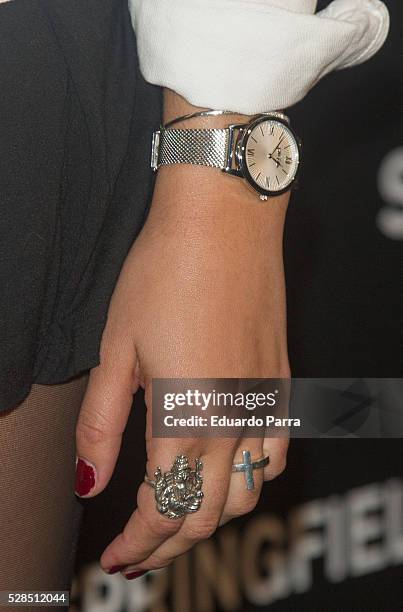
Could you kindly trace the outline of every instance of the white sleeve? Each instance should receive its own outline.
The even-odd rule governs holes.
[[[141,71],[147,82],[171,88],[197,106],[231,110],[247,114],[286,108],[301,100],[324,75],[335,69],[350,67],[365,61],[378,51],[384,42],[389,31],[389,15],[384,3],[378,0],[333,0],[327,8],[315,14],[316,0],[128,0],[136,33]]]

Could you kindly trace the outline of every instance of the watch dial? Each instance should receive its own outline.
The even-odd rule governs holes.
[[[299,150],[295,137],[289,128],[279,121],[268,119],[263,120],[253,127],[246,138],[244,154],[247,168],[252,179],[261,190],[273,192],[285,190],[294,180],[299,165]]]

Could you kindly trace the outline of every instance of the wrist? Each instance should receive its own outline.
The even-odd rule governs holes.
[[[195,112],[195,108],[175,94],[166,90],[165,118],[169,121],[153,134],[152,167],[157,170],[164,166],[181,165],[198,165],[207,167],[213,182],[213,171],[217,177],[216,168],[225,170],[226,174],[243,180],[245,186],[262,201],[272,200],[289,191],[296,182],[299,168],[301,142],[290,126],[290,118],[279,112],[269,113],[253,117],[238,115],[224,110],[216,111],[205,109],[200,112]],[[232,178],[227,185],[233,184]]]
[[[252,242],[265,235],[267,239],[267,244],[281,246],[285,215],[289,199],[289,192],[272,198],[268,201],[262,202],[247,182],[228,174],[217,168],[190,164],[172,164],[159,167],[154,193],[153,203],[147,224],[162,227],[170,224],[173,230],[178,227],[187,228],[193,224],[206,234],[213,235],[227,227],[227,233],[233,232],[233,240],[238,241],[242,228],[246,228]],[[230,115],[196,117],[175,124],[174,128],[220,128],[227,127],[229,123],[247,123],[251,118],[245,115],[232,114]],[[201,110],[191,105],[183,98],[171,90],[164,89],[164,122],[168,122],[175,118]]]
[[[175,164],[168,166],[160,167],[156,179],[154,194],[154,202],[170,201],[169,207],[184,211],[188,218],[199,213],[211,214],[217,219],[229,212],[235,219],[250,218],[255,219],[261,223],[270,223],[276,218],[284,218],[289,200],[289,192],[262,202],[245,182],[216,168],[186,164]],[[164,213],[168,212],[166,207]]]
[[[267,202],[261,202],[247,186],[236,178],[229,176],[218,169],[195,166],[178,165],[159,169],[151,209],[144,229],[157,237],[162,232],[176,235],[185,234],[199,243],[199,248],[205,247],[200,243],[212,244],[215,240],[226,242],[235,255],[236,249],[249,249],[253,252],[261,251],[268,252],[277,260],[282,257],[282,243],[285,218],[289,195],[284,194]]]

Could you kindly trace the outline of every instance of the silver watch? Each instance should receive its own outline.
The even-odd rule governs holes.
[[[155,172],[161,165],[172,164],[194,164],[218,168],[231,175],[244,179],[259,195],[262,200],[279,195],[289,190],[295,184],[300,163],[301,151],[301,142],[291,129],[289,118],[282,113],[274,112],[257,115],[249,123],[239,124],[232,124],[223,129],[179,129],[163,127],[153,133],[151,165]]]

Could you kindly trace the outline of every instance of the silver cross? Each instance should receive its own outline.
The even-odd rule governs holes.
[[[269,457],[264,457],[252,462],[251,457],[250,451],[242,451],[243,459],[242,463],[233,464],[232,468],[232,472],[244,472],[247,488],[247,490],[254,490],[254,486],[253,469],[259,469],[264,468],[269,462]]]
[[[245,474],[245,478],[248,490],[253,490],[254,488],[253,468],[252,464],[250,451],[243,451],[243,461],[244,465],[242,470]]]

